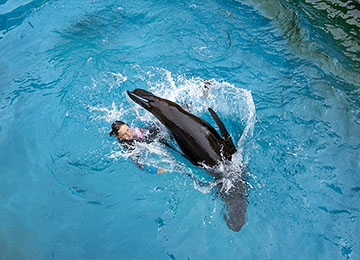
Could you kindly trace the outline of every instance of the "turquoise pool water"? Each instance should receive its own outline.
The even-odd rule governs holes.
[[[92,1],[0,0],[0,259],[360,259],[359,223],[360,195],[360,6],[357,1],[257,1]],[[228,229],[222,215],[223,204],[212,187],[213,181],[203,171],[157,143],[136,149],[148,167],[164,167],[168,172],[159,175],[139,169],[109,134],[112,120],[121,119],[133,125],[146,125],[155,120],[126,96],[127,89],[143,88],[187,106],[189,110],[214,124],[207,112],[208,105],[219,113],[238,147],[233,164],[247,167],[249,192],[246,223],[239,233]],[[212,85],[208,97],[200,96],[203,80],[210,80]],[[199,186],[195,180],[206,182],[207,186]]]

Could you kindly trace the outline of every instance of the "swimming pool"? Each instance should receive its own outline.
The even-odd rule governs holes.
[[[153,1],[90,1],[2,0],[0,7],[0,259],[359,259],[360,125],[360,87],[359,6],[356,2],[306,1]],[[190,110],[215,125],[207,111],[208,105],[218,112],[239,147],[235,162],[247,165],[250,188],[246,223],[239,233],[228,229],[222,215],[223,204],[212,189],[199,187],[193,178],[212,184],[212,180],[202,171],[162,146],[155,144],[148,149],[139,150],[148,164],[167,168],[169,172],[158,175],[139,169],[108,134],[113,120],[122,119],[134,125],[145,125],[153,121],[151,115],[134,104],[126,95],[126,89],[143,88],[177,102],[189,105]],[[212,86],[210,96],[205,99],[198,94],[205,79],[210,80]]]

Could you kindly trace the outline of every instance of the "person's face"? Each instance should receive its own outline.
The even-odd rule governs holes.
[[[132,131],[129,127],[129,126],[125,124],[123,125],[122,125],[118,131],[117,136],[118,138],[128,140],[132,140],[133,136],[133,132]]]

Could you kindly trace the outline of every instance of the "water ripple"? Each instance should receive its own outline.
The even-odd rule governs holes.
[[[14,9],[5,13],[0,14],[0,35],[4,35],[8,32],[22,24],[25,19],[32,14],[32,13],[46,4],[50,2],[50,0],[34,0],[34,1],[27,3],[28,4],[18,6]],[[0,40],[2,38],[4,38],[0,36]]]

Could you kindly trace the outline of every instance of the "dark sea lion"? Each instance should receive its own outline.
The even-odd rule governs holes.
[[[214,110],[208,108],[211,115],[220,129],[221,135],[207,122],[199,117],[190,113],[174,102],[158,97],[147,91],[142,89],[136,89],[131,92],[127,91],[130,98],[135,102],[153,114],[169,131],[176,141],[186,158],[193,164],[201,167],[204,166],[212,167],[224,162],[231,161],[233,155],[237,150],[229,134],[224,125]],[[219,195],[225,203],[225,207],[228,214],[224,216],[228,227],[234,231],[239,231],[245,222],[246,202],[244,181],[240,179],[233,182],[233,186],[229,190],[225,190],[221,182],[217,187]],[[221,179],[226,176],[221,172],[210,168],[206,171],[216,179]]]

